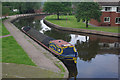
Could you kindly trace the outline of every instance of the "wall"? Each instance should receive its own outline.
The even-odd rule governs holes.
[[[83,29],[73,28],[62,27],[52,23],[44,19],[43,22],[48,26],[59,30],[66,31],[79,33],[90,34],[99,35],[106,36],[115,37],[120,37],[119,34],[120,36],[120,33],[113,33],[100,31],[90,30]]]
[[[93,19],[91,19],[90,24],[92,24],[98,26],[120,26],[120,24],[116,24],[115,21],[116,17],[120,17],[120,13],[112,12],[102,12],[102,16],[100,17],[101,21],[102,22],[99,22]],[[110,23],[108,22],[104,22],[104,17],[110,17]]]

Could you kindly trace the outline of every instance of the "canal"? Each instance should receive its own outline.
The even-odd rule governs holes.
[[[119,53],[120,46],[120,42],[117,38],[94,35],[79,33],[68,32],[64,31],[57,30],[49,27],[44,24],[42,19],[46,16],[35,16],[33,17],[28,17],[19,19],[14,22],[15,25],[20,29],[24,26],[29,26],[46,35],[55,39],[61,39],[66,41],[72,44],[76,47],[78,54],[77,62],[76,65],[73,65],[69,63],[64,65],[68,66],[67,67],[70,73],[69,76],[70,79],[79,78],[118,78],[118,58],[120,51]]]

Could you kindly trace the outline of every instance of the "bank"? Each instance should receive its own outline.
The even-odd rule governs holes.
[[[116,27],[113,27],[113,29],[111,27],[104,27],[100,28],[102,27],[97,27],[99,29],[95,30],[97,29],[93,29],[96,27],[92,27],[93,26],[89,25],[89,28],[85,29],[85,24],[81,22],[79,23],[75,20],[74,19],[76,18],[71,18],[71,15],[70,17],[68,16],[61,16],[61,20],[56,20],[56,18],[53,14],[52,16],[47,16],[44,20],[44,22],[47,26],[55,28],[60,30],[73,32],[80,33],[91,34],[104,36],[115,37],[119,38],[120,36],[119,37],[120,34],[118,30],[120,28]],[[108,29],[108,32],[107,29],[108,28],[111,28],[111,30]],[[74,24],[72,24],[73,21]],[[106,30],[103,29],[105,28]],[[100,29],[102,30],[99,30]]]
[[[61,61],[54,56],[49,52],[43,48],[43,47],[38,44],[33,40],[19,30],[16,26],[11,23],[12,22],[16,20],[17,19],[26,17],[40,15],[38,14],[23,14],[25,15],[21,15],[9,16],[9,18],[3,22],[5,26],[10,33],[10,35],[14,37],[17,42],[24,50],[32,60],[37,66],[37,68],[39,67],[40,69],[47,70],[49,73],[49,71],[53,73],[53,75],[55,74],[59,74],[59,76],[57,78],[59,77],[60,78],[67,78],[68,76],[68,71],[67,69]],[[6,67],[3,66],[3,73],[5,72],[6,75],[6,71],[4,71]],[[55,76],[51,76],[52,79],[52,77],[55,78],[57,77]],[[7,63],[4,63],[4,65],[7,65]],[[48,78],[47,74],[45,78]],[[40,76],[39,76],[35,78],[40,78]],[[9,65],[11,66],[11,65],[13,66],[14,64]],[[41,76],[42,78],[44,77],[42,76]],[[8,69],[7,71],[9,71]],[[19,76],[18,74],[17,76]],[[27,78],[29,78],[28,76]]]

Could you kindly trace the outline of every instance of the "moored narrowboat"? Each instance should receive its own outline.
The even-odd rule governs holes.
[[[73,60],[76,61],[77,57],[77,52],[74,46],[71,44],[63,40],[52,40],[51,42],[50,40],[49,47],[49,48],[55,52],[55,53],[59,54],[59,57],[65,59],[69,60]]]
[[[36,30],[30,27],[22,27],[21,30],[26,34],[29,36],[38,43],[44,47],[48,50],[52,52],[52,53],[56,55],[61,59],[72,60],[76,63],[77,56],[77,52],[74,46],[71,44],[63,40],[56,40],[43,34]]]

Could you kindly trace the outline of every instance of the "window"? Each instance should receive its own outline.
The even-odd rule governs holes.
[[[110,22],[110,17],[104,17],[104,22]]]
[[[117,12],[120,12],[120,7],[117,7]]]
[[[120,17],[117,17],[116,19],[116,23],[119,24],[120,24]]]
[[[105,11],[111,11],[111,7],[105,7]]]

